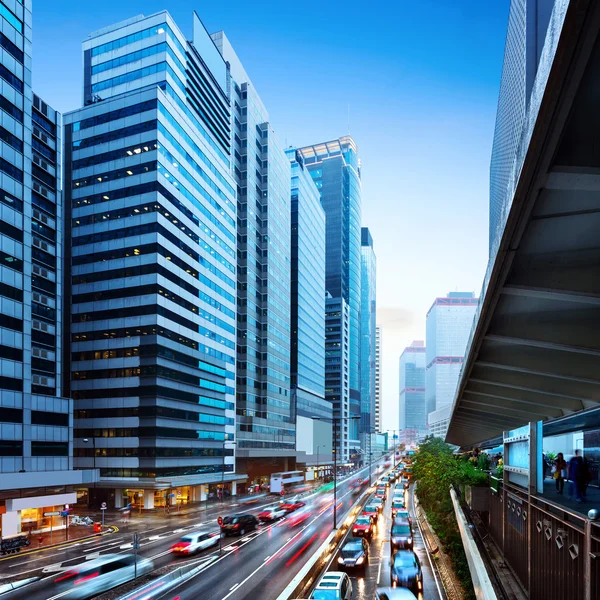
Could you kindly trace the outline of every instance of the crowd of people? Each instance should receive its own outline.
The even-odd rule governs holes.
[[[576,449],[574,455],[567,463],[562,452],[559,452],[552,462],[544,455],[545,465],[545,476],[549,467],[551,477],[555,480],[556,490],[559,495],[563,494],[566,480],[568,483],[568,489],[567,493],[570,501],[575,496],[575,501],[579,503],[586,499],[587,488],[592,478],[591,473],[587,459],[581,456],[581,450]]]

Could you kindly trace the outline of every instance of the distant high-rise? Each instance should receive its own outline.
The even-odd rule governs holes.
[[[426,403],[430,433],[444,437],[447,426],[449,415],[456,391],[465,352],[478,302],[478,298],[471,292],[451,292],[445,297],[437,298],[428,312],[426,320]]]
[[[287,463],[288,459],[295,460],[295,428],[290,386],[291,252],[291,197],[290,193],[291,165],[271,125],[268,112],[226,35],[221,31],[211,36],[227,65],[231,84],[230,97],[233,127],[232,138],[232,165],[237,185],[238,225],[237,229],[238,281],[237,383],[236,396],[237,422],[237,453],[239,468],[248,474],[251,481],[265,481],[272,471],[288,471],[295,465]]]
[[[375,432],[381,432],[381,403],[382,381],[381,367],[382,351],[382,328],[379,324],[376,328],[375,368]]]
[[[373,239],[368,228],[363,227],[361,231],[361,305],[360,309],[361,325],[360,363],[361,397],[361,433],[371,433],[375,427],[376,405],[376,258],[373,243]]]
[[[425,394],[426,352],[424,341],[413,341],[411,345],[405,348],[400,358],[399,365],[399,419],[400,439],[406,441],[409,437],[420,437],[425,434],[427,427],[427,411]],[[410,436],[406,431],[415,432]]]
[[[301,148],[300,153],[321,194],[321,201],[326,217],[326,289],[332,298],[342,300],[348,311],[349,319],[348,361],[349,379],[349,416],[360,417],[361,412],[360,397],[360,316],[361,294],[361,173],[357,147],[352,137],[346,136],[338,139]],[[359,422],[347,420],[342,431],[352,448],[358,448],[360,444],[359,435]],[[333,394],[329,399],[334,405],[334,415],[339,417],[338,394]]]
[[[509,12],[507,33],[490,167],[489,247],[491,253],[508,209],[507,187],[518,148],[533,83],[535,79],[554,0],[511,0]]]
[[[63,336],[63,300],[65,296],[62,182],[62,116],[31,92],[32,0],[13,1],[0,3],[0,106],[1,110],[0,179],[0,496],[0,538],[36,529],[62,525],[63,519],[55,516],[45,516],[43,512],[55,512],[77,501],[77,494],[73,487],[89,481],[97,474],[73,470],[73,404],[63,386],[63,351],[69,342]]]
[[[331,418],[332,412],[331,403],[325,400],[325,215],[320,203],[319,193],[312,178],[304,166],[302,157],[296,149],[289,149],[286,153],[291,162],[291,258],[291,382],[297,416],[308,417],[317,416]]]

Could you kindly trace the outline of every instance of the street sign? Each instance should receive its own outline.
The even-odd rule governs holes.
[[[60,513],[59,513],[61,517],[68,517],[69,513],[69,511],[60,511]]]
[[[284,496],[285,493],[283,489],[280,491],[280,495],[283,496]]]
[[[217,520],[220,527],[221,525],[222,527],[223,521],[223,520],[222,516],[219,516]]]
[[[102,502],[101,505],[101,510],[103,510],[107,509],[107,504],[106,502]]]
[[[47,512],[43,513],[43,516],[46,517],[58,516],[62,514],[61,513],[60,511],[50,511],[52,512]]]
[[[177,491],[177,496],[181,496],[182,494],[180,490]]]
[[[175,497],[175,494],[171,493],[169,495],[170,499],[171,498]]]
[[[134,533],[133,536],[133,549],[138,550],[140,549],[140,537],[138,533]]]

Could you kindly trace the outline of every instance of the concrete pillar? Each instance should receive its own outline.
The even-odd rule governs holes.
[[[115,489],[115,508],[123,508],[123,490],[119,489]]]
[[[12,511],[2,514],[2,536],[5,537],[19,533],[20,525],[20,516],[17,511]]]
[[[143,508],[146,509],[154,509],[154,490],[144,490],[144,501]]]

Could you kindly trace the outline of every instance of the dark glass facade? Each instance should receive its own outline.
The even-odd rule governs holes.
[[[373,239],[368,228],[363,227],[361,231],[361,305],[360,309],[361,325],[360,354],[361,432],[366,433],[372,432],[375,428],[376,406],[376,256],[374,250]]]

